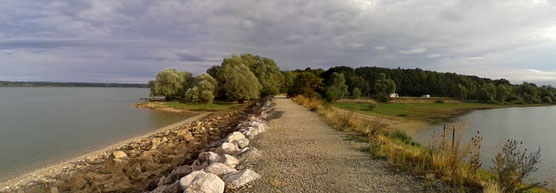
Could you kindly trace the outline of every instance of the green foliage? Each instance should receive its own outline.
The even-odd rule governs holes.
[[[523,150],[519,148],[520,143],[514,140],[508,140],[504,145],[501,152],[497,154],[493,161],[494,164],[491,169],[495,175],[495,178],[498,183],[498,186],[501,190],[501,192],[507,193],[524,192],[534,187],[542,185],[540,182],[524,185],[523,181],[528,175],[538,170],[536,166],[540,158],[540,148],[535,152],[527,153],[527,149]]]
[[[352,90],[352,94],[353,98],[357,99],[360,98],[361,94],[361,92],[359,88],[357,87],[356,87]]]
[[[378,104],[374,103],[369,103],[367,106],[367,110],[370,111],[374,111],[378,106]]]
[[[480,101],[484,102],[491,103],[495,102],[495,99],[497,95],[497,89],[494,83],[489,83],[485,85],[483,85],[479,91],[479,97]]]
[[[259,82],[262,87],[260,92],[262,96],[275,95],[279,93],[282,86],[284,84],[285,78],[284,76],[273,59],[268,58],[250,54],[244,54],[239,56],[245,65],[247,65],[251,71],[257,78]],[[236,55],[231,57],[237,57]]]
[[[507,98],[509,97],[511,93],[511,89],[508,86],[500,84],[501,85],[496,86],[496,100],[501,103],[506,102]]]
[[[411,144],[412,142],[412,138],[406,132],[399,130],[397,130],[389,134],[389,137],[400,142],[404,144]]]
[[[395,82],[391,79],[386,79],[386,74],[382,73],[380,73],[378,79],[374,86],[375,95],[375,99],[380,102],[388,102],[389,100],[389,94],[395,92],[396,90],[396,86]]]
[[[236,56],[232,56],[234,57],[224,59],[222,64],[222,68],[219,73],[220,75],[220,80],[225,80],[223,85],[226,95],[229,100],[234,100],[242,102],[249,99],[255,99],[259,98],[261,87],[257,78],[249,69],[244,63],[242,59]]]
[[[323,79],[319,77],[313,73],[305,71],[301,72],[296,72],[295,78],[293,79],[293,83],[291,87],[288,88],[288,96],[293,97],[293,96],[302,95],[308,98],[316,97],[319,96],[318,92],[316,91],[320,90],[323,85]]]
[[[207,74],[201,74],[195,79],[195,83],[193,87],[187,90],[185,94],[185,101],[189,103],[199,103],[210,104],[213,102],[214,98],[214,94],[217,90],[217,81],[209,75]]]
[[[281,93],[286,93],[288,92],[288,88],[291,88],[293,86],[295,77],[294,73],[291,71],[283,71],[282,73],[284,77],[284,84],[283,84],[281,89]]]
[[[343,98],[349,94],[347,85],[344,83],[346,82],[343,74],[334,72],[333,74],[332,72],[332,82],[330,86],[328,87],[325,95],[326,99],[330,102],[334,102],[339,99]]]
[[[459,83],[457,85],[455,97],[462,100],[466,98],[467,98],[468,94],[468,90],[467,89],[463,84]]]
[[[167,99],[174,99],[181,98],[183,95],[184,76],[176,69],[166,69],[161,71],[157,74],[155,78],[154,87],[152,95],[155,96],[163,96]]]

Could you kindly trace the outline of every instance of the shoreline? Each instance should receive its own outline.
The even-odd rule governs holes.
[[[51,175],[55,175],[65,170],[79,167],[77,163],[82,162],[88,159],[94,159],[102,156],[109,155],[113,151],[127,144],[134,142],[138,142],[145,139],[155,134],[164,132],[175,128],[185,124],[193,122],[210,114],[210,112],[198,112],[199,114],[181,121],[165,126],[156,129],[145,134],[129,138],[110,145],[104,146],[86,153],[78,155],[74,157],[70,157],[64,161],[60,161],[42,166],[37,169],[28,172],[24,172],[20,174],[14,175],[14,177],[6,180],[0,181],[0,192],[13,190],[12,188],[31,183],[37,180],[43,180]]]

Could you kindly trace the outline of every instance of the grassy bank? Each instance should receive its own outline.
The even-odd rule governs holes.
[[[235,108],[242,105],[232,102],[216,101],[212,104],[193,104],[176,101],[159,101],[155,102],[144,102],[135,104],[135,107],[139,108],[150,109],[168,110],[173,111],[217,111]]]
[[[335,106],[342,109],[359,112],[364,114],[393,116],[398,117],[402,117],[422,121],[429,123],[436,123],[450,119],[463,114],[472,110],[485,109],[505,108],[512,107],[520,107],[543,106],[543,105],[501,104],[496,104],[474,103],[469,102],[453,103],[389,103],[387,104],[379,103],[347,102],[339,102],[335,104]]]
[[[435,136],[434,143],[427,146],[423,146],[413,142],[410,136],[400,130],[392,128],[389,123],[378,118],[374,120],[365,119],[363,113],[370,113],[365,110],[358,110],[354,107],[350,108],[344,104],[337,104],[338,106],[352,111],[343,110],[334,105],[324,103],[317,99],[310,99],[300,96],[293,99],[296,103],[303,105],[324,117],[333,126],[338,129],[355,134],[356,138],[369,144],[369,150],[375,158],[386,159],[391,165],[426,177],[427,180],[440,179],[452,185],[454,192],[467,191],[502,192],[501,188],[508,188],[508,185],[499,182],[500,177],[489,171],[481,169],[480,155],[480,144],[483,139],[478,135],[469,140],[459,138],[454,140],[445,136]],[[409,106],[385,104],[382,112],[394,112],[398,109],[411,108]],[[454,109],[458,106],[442,106],[442,104],[421,104],[427,109]],[[479,107],[501,108],[493,105],[469,104],[462,104],[470,109]],[[541,188],[528,189],[528,192],[550,192]],[[460,132],[464,131],[465,127],[461,125],[450,125]],[[526,184],[519,183],[511,188],[519,188],[527,186]],[[423,118],[422,114],[414,114],[415,118]]]

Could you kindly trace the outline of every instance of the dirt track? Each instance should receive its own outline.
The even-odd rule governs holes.
[[[364,151],[369,147],[366,143],[349,140],[349,136],[342,132],[335,130],[327,124],[323,118],[303,107],[284,97],[276,97],[276,110],[283,113],[281,117],[270,122],[270,129],[252,142],[262,155],[252,163],[246,162],[244,167],[252,168],[264,177],[245,188],[235,191],[240,192],[427,192],[445,192],[435,183],[431,184],[406,174],[401,174],[392,172],[385,161],[373,160],[369,153]]]

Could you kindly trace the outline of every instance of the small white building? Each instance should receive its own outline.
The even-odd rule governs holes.
[[[397,98],[400,96],[396,93],[390,93],[389,97],[390,95],[390,98]]]
[[[428,98],[432,97],[428,94],[426,94],[421,97],[423,98]]]

